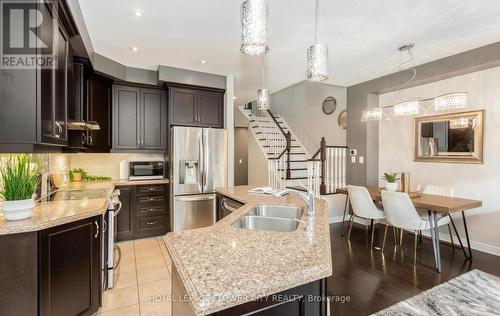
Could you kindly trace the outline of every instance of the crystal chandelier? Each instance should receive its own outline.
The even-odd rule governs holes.
[[[262,57],[262,88],[257,90],[257,109],[262,110],[268,110],[270,107],[270,95],[269,90],[265,88],[265,64],[264,57]]]
[[[318,43],[319,23],[319,0],[316,0],[316,14],[315,37],[315,45],[310,46],[307,50],[307,79],[311,81],[323,81],[328,79],[328,48],[326,45]]]
[[[383,109],[379,107],[371,109],[370,110],[362,111],[362,122],[375,121],[380,121],[383,117]]]
[[[269,48],[267,44],[267,39],[268,31],[267,27],[268,21],[268,5],[265,0],[245,0],[241,6],[241,46],[240,51],[244,54],[252,56],[262,55],[268,52]]]
[[[417,100],[413,101],[408,101],[404,102],[394,105],[393,112],[393,117],[410,116],[419,114],[421,109],[420,102]]]
[[[467,106],[467,93],[451,93],[444,95],[440,96],[433,99],[433,105],[435,111],[441,111],[454,110],[461,109]]]

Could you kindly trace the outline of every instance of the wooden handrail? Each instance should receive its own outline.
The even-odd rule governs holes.
[[[285,137],[288,135],[286,133],[283,129],[279,123],[276,119],[272,112],[268,109],[267,111],[268,113],[271,117],[274,122],[280,130]]]

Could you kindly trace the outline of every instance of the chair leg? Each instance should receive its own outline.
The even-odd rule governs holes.
[[[396,247],[398,244],[398,236],[397,238],[398,234],[397,229],[394,225],[393,227],[393,231],[394,243]]]
[[[451,229],[450,224],[446,225],[448,226],[449,233],[452,246],[453,250],[455,249],[455,246],[452,233]]]
[[[374,236],[374,228],[375,228],[374,224],[374,220],[372,219],[371,219],[371,241],[370,248],[373,248]]]
[[[352,229],[353,219],[354,215],[351,215],[349,222],[349,226],[348,237],[347,239],[350,240],[350,237]]]
[[[400,237],[399,246],[402,246],[403,241],[403,237],[404,231],[401,227],[400,232]]]
[[[386,239],[387,235],[388,227],[390,225],[386,224],[385,227],[383,241],[381,250],[382,252],[384,251]]]
[[[423,239],[422,235],[422,231],[420,229],[419,234],[419,245],[422,245]]]
[[[417,257],[417,247],[418,235],[418,231],[415,231],[414,238],[414,263],[412,264],[416,265]]]

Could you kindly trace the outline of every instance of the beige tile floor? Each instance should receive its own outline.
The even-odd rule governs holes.
[[[135,315],[146,316],[161,316],[166,315],[171,316],[171,305],[168,299],[160,299],[171,294],[171,260],[161,237],[144,239],[118,243],[122,252],[122,256],[120,264],[115,273],[115,285],[113,289],[107,290],[103,293],[103,304],[97,315],[108,316],[116,315],[123,316]],[[154,301],[151,296],[155,297]]]

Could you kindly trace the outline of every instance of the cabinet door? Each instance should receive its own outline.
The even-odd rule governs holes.
[[[54,124],[55,125],[54,132],[54,136],[59,140],[58,143],[67,143],[68,136],[67,127],[67,118],[68,96],[68,67],[69,45],[69,38],[61,22],[59,22],[59,30],[57,44],[57,66],[56,83],[56,100],[54,118],[55,119]]]
[[[117,237],[117,241],[129,240],[134,238],[135,216],[135,186],[121,186],[117,188],[120,190],[120,194],[119,198],[122,204],[122,207],[116,217]]]
[[[167,121],[166,95],[164,91],[151,89],[141,89],[142,115],[143,120],[142,125],[142,139],[141,144],[143,149],[150,149],[154,150],[167,148]]]
[[[171,125],[179,125],[192,126],[196,125],[197,121],[196,104],[196,96],[194,90],[178,88],[170,88],[169,92],[169,96],[170,120]]]
[[[223,94],[219,93],[213,92],[198,91],[196,101],[197,105],[198,121],[198,126],[207,127],[223,128]]]
[[[140,138],[140,127],[141,114],[140,93],[140,89],[138,88],[123,86],[114,86],[113,111],[113,149],[137,149],[141,147]]]
[[[39,287],[39,311],[41,316],[48,315],[54,316],[63,315],[70,315],[91,314],[99,309],[101,290],[101,237],[102,217],[98,216],[44,230],[39,233],[40,250],[39,255],[40,264]]]
[[[88,143],[88,152],[109,152],[111,148],[111,94],[112,82],[110,79],[97,75],[93,75],[87,82],[87,120],[96,122],[100,125],[100,130],[89,131],[90,139],[87,139]]]

